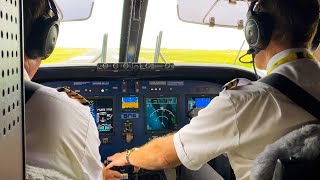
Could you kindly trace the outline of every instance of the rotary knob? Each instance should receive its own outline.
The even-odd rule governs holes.
[[[113,69],[118,69],[119,68],[119,64],[118,63],[114,63],[113,65]]]
[[[129,68],[129,64],[128,63],[124,63],[123,66],[124,69],[128,69]]]
[[[150,69],[151,67],[152,66],[148,63],[145,64],[145,69]]]
[[[109,68],[108,67],[108,64],[104,63],[103,65],[102,63],[102,68],[105,69]]]

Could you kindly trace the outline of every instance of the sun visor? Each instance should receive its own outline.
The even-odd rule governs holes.
[[[86,20],[91,17],[93,7],[94,3],[94,0],[54,0],[59,11],[61,20],[64,21],[77,21]]]
[[[177,10],[179,19],[185,22],[214,26],[224,27],[237,28],[242,29],[246,20],[246,15],[250,2],[245,0],[186,0],[177,0]]]

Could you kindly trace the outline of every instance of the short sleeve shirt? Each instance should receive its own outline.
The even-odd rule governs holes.
[[[98,135],[98,131],[92,116],[91,116],[89,107],[84,106],[78,102],[69,98],[64,92],[59,92],[55,89],[43,86],[35,92],[26,104],[25,110],[26,120],[26,162],[30,165],[44,168],[53,169],[62,173],[72,179],[102,179],[102,166],[100,160],[99,148],[100,142]]]
[[[249,179],[251,169],[255,159],[259,153],[263,151],[266,145],[270,144],[289,132],[317,119],[297,105],[277,90],[270,86],[261,82],[250,82],[249,84],[231,89],[222,91],[219,96],[213,99],[207,107],[199,112],[198,116],[192,119],[190,123],[184,127],[174,135],[174,144],[179,158],[183,165],[190,169],[195,170],[199,169],[204,163],[223,153],[227,153],[232,167],[236,175],[237,179]],[[320,101],[320,65],[318,61],[307,59],[298,59],[293,61],[283,64],[274,69],[271,73],[278,73],[284,75],[304,89]],[[309,51],[305,49],[288,49],[276,55],[269,61],[268,68],[282,58],[296,52]]]

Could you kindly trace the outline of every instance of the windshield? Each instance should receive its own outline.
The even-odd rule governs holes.
[[[60,24],[59,35],[56,47],[50,57],[42,62],[42,65],[58,64],[62,66],[69,64],[92,63],[96,63],[100,62],[103,39],[104,35],[108,33],[107,50],[107,62],[118,62],[119,56],[119,52],[121,27],[123,0],[95,0],[91,17],[87,20],[70,22],[61,22]]]
[[[151,62],[183,64],[234,64],[251,68],[251,64],[243,64],[236,60],[239,55],[244,55],[248,47],[245,41],[243,30],[233,29],[227,28],[211,27],[204,25],[191,24],[180,21],[177,14],[177,2],[172,0],[149,0],[143,33],[139,58],[139,62]],[[104,34],[107,34],[106,62],[119,62],[119,52],[121,32],[123,0],[95,0],[92,16],[89,20],[76,22],[61,22],[60,31],[57,47],[49,58],[41,63],[44,64],[58,64],[62,66],[68,64],[97,63],[101,62],[101,54]],[[247,57],[243,60],[249,60],[251,57]]]

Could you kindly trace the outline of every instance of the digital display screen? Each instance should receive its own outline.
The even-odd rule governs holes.
[[[91,99],[87,101],[89,101],[90,109],[92,115],[94,119],[97,126],[99,132],[102,133],[112,133],[114,132],[113,128],[114,120],[113,103],[113,99],[111,98],[106,98],[104,99]]]
[[[199,111],[209,105],[209,104],[213,98],[213,96],[190,96],[186,98],[187,102],[187,116],[189,120],[189,122],[192,118],[197,116]]]
[[[197,108],[202,109],[204,108],[211,102],[212,98],[210,97],[192,97],[188,98],[188,110],[191,110]]]
[[[139,102],[138,97],[122,97],[122,109],[138,109],[139,107]]]
[[[172,131],[176,130],[178,126],[177,119],[177,97],[147,97],[145,102],[146,104],[146,130],[149,131]]]

